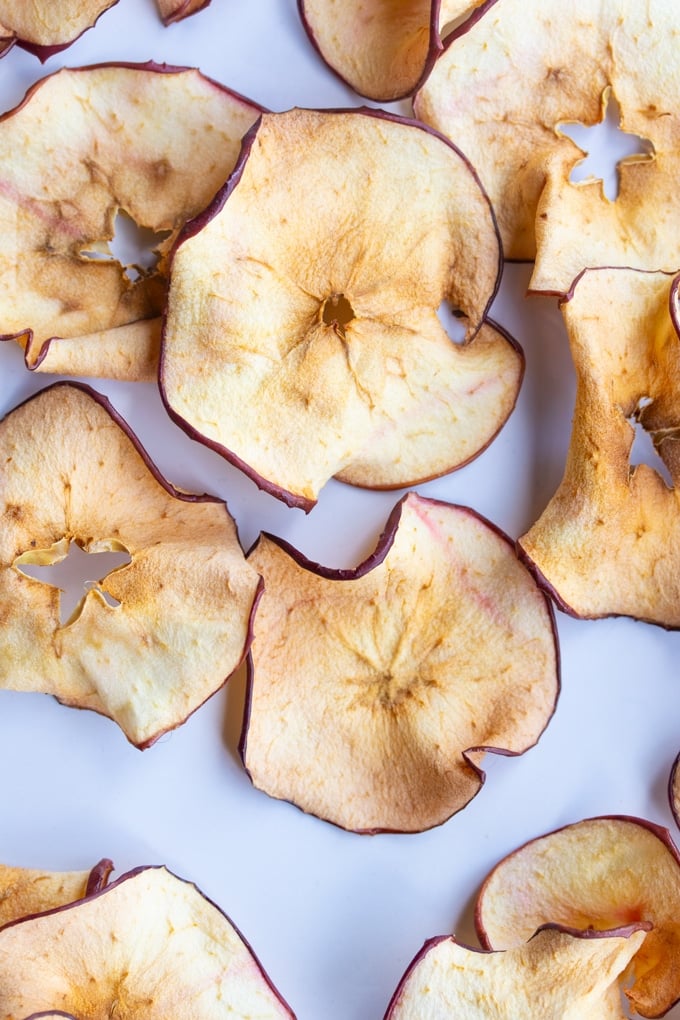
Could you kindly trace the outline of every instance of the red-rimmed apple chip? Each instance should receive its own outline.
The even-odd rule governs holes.
[[[680,279],[630,270],[603,269],[587,272],[578,280],[569,299],[562,306],[577,376],[577,392],[570,447],[562,483],[538,520],[519,541],[523,553],[562,609],[578,617],[625,615],[671,627],[680,627],[680,530],[678,431],[680,427],[680,341],[674,309]],[[637,426],[649,434],[659,460],[636,464],[632,450]]]
[[[668,790],[669,802],[670,808],[676,823],[680,828],[680,754],[678,754],[673,764],[669,778]]]
[[[52,1016],[64,1013],[82,1018],[121,1016],[151,1020],[243,1020],[294,1020],[293,1014],[274,989],[249,947],[227,917],[191,883],[181,880],[163,868],[141,868],[128,873],[97,894],[57,910],[15,923],[0,930],[0,1015],[8,1020],[42,1012]]]
[[[186,430],[246,470],[261,486],[289,503],[310,509],[324,483],[332,476],[370,487],[399,487],[447,472],[476,455],[494,437],[514,405],[522,373],[522,354],[489,323],[480,327],[499,280],[499,244],[491,208],[467,161],[447,142],[418,124],[374,111],[293,111],[265,116],[249,136],[236,172],[208,211],[185,229],[174,253],[161,360],[161,384],[169,411]],[[452,343],[436,313],[445,299],[467,319],[468,335],[464,344]]]
[[[650,142],[657,156],[653,162],[625,161],[620,168],[620,190],[616,202],[609,202],[599,185],[574,188],[573,201],[594,215],[591,223],[582,215],[564,219],[563,246],[576,248],[577,272],[589,265],[628,264],[634,253],[637,268],[665,269],[676,268],[680,225],[676,195],[680,94],[677,76],[667,72],[676,62],[676,42],[680,28],[680,6],[660,0],[641,5],[625,0],[582,0],[577,12],[566,12],[563,0],[487,0],[485,6],[449,37],[446,48],[416,98],[416,114],[456,141],[475,165],[496,209],[506,258],[532,259],[536,253],[534,228],[538,200],[545,182],[547,162],[558,152],[565,174],[582,158],[582,152],[557,126],[571,122],[593,125],[602,119],[602,98],[610,88],[621,107],[621,128]],[[593,261],[586,253],[604,232],[625,248],[629,257]],[[650,263],[635,246],[643,237],[647,243],[656,231]],[[664,263],[655,259],[666,249]],[[561,187],[573,187],[562,178]],[[552,230],[548,219],[543,232]]]
[[[538,930],[529,941],[502,952],[487,952],[462,945],[452,937],[440,937],[428,941],[408,969],[386,1013],[385,1020],[527,1020],[626,1020],[621,1004],[620,979],[646,933],[635,926],[622,927],[608,932],[578,932],[547,926]]]
[[[207,205],[235,165],[241,137],[260,113],[260,109],[194,70],[150,65],[109,65],[61,71],[35,84],[18,107],[0,118],[0,144],[3,154],[0,176],[0,335],[21,341],[29,369],[136,380],[156,378],[161,313],[166,295],[167,255],[181,225]],[[160,259],[154,268],[130,273],[108,253],[119,211],[159,239],[156,249]]]
[[[29,0],[0,0],[0,56],[15,43],[33,53],[42,61],[67,47],[85,31],[93,26],[103,12],[116,4],[119,0]]]
[[[263,535],[248,558],[263,576],[265,589],[256,619],[242,747],[243,761],[256,787],[336,824],[357,831],[420,831],[443,822],[477,794],[484,777],[479,766],[485,750],[517,755],[535,744],[553,713],[558,692],[556,639],[549,605],[517,558],[509,540],[471,510],[410,494],[396,506],[373,555],[354,570],[329,570],[313,564],[282,543]]]
[[[19,919],[67,904],[93,894],[106,886],[113,867],[111,860],[104,859],[88,871],[54,872],[0,865],[0,927]]]
[[[212,0],[156,0],[159,13],[164,24],[168,25],[184,19],[198,12],[208,6]]]
[[[66,704],[97,710],[117,721],[132,743],[146,747],[165,731],[176,727],[218,689],[244,658],[250,639],[250,620],[259,587],[259,576],[245,561],[232,520],[221,500],[180,493],[164,481],[105,399],[81,387],[58,383],[17,408],[0,425],[0,510],[4,522],[0,538],[0,688],[51,693]],[[60,590],[21,572],[22,564],[53,564],[64,557],[72,540],[88,552],[126,551],[132,560],[89,589],[65,626],[60,621]]]
[[[615,816],[586,819],[529,842],[500,862],[485,880],[476,906],[476,923],[481,940],[487,948],[502,949],[521,944],[537,926],[549,922],[584,929],[606,929],[623,924],[643,922],[653,925],[633,961],[634,984],[625,991],[636,1011],[646,1017],[660,1017],[680,996],[680,974],[677,963],[680,946],[680,858],[667,830],[642,819]]]

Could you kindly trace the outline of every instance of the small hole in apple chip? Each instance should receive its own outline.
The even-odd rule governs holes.
[[[644,464],[653,469],[661,476],[668,487],[672,489],[674,487],[672,478],[666,465],[655,448],[652,437],[639,419],[645,408],[652,404],[652,398],[644,397],[639,400],[636,408],[627,420],[634,430],[634,438],[630,453],[630,470],[633,471],[637,465]]]
[[[87,258],[117,261],[123,266],[125,274],[132,282],[155,271],[159,256],[158,247],[170,235],[171,231],[156,232],[149,228],[141,226],[123,210],[119,210],[114,223],[114,235],[110,242],[104,241],[96,243],[81,251],[81,255]]]
[[[344,337],[345,333],[345,328],[355,317],[354,311],[350,302],[344,294],[340,293],[333,293],[322,303],[321,314],[323,323],[336,328],[339,333]]]
[[[467,332],[468,320],[461,312],[451,307],[448,302],[443,301],[440,305],[437,311],[438,318],[453,344],[460,346],[464,344]]]

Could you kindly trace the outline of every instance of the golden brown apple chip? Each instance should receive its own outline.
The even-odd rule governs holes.
[[[330,476],[372,487],[399,487],[447,472],[476,455],[493,438],[513,408],[523,369],[522,355],[511,341],[483,319],[499,280],[499,243],[490,206],[466,160],[449,144],[420,125],[373,110],[323,112],[298,110],[265,116],[249,136],[236,172],[208,211],[185,229],[174,252],[161,362],[161,385],[170,413],[190,433],[247,471],[259,485],[293,505],[310,508]],[[444,299],[466,319],[469,334],[462,344],[453,343],[436,314]]]
[[[33,1014],[52,1016],[144,1018],[148,1020],[244,1020],[295,1020],[292,1013],[275,990],[244,940],[225,915],[190,883],[181,880],[163,868],[140,868],[123,876],[101,892],[51,912],[17,922],[0,930],[0,1016],[11,1020]]]
[[[673,764],[669,778],[668,791],[670,807],[674,818],[677,825],[680,826],[680,754],[678,754]]]
[[[102,13],[116,4],[119,0],[0,0],[0,34],[4,45],[0,44],[0,55],[15,43],[36,55],[43,61],[71,44],[85,31],[93,26]]]
[[[106,886],[113,866],[110,860],[104,859],[88,871],[76,872],[53,872],[0,865],[0,927],[22,918],[56,908],[93,894]]]
[[[622,974],[646,933],[631,925],[608,932],[575,932],[547,925],[538,930],[529,941],[502,952],[488,953],[464,946],[450,936],[429,940],[408,969],[387,1011],[385,1020],[548,1020],[626,1020],[622,1009],[619,983]]]
[[[17,408],[0,425],[0,595],[0,688],[51,693],[66,704],[96,710],[116,720],[130,741],[142,748],[181,723],[222,685],[243,659],[250,640],[250,619],[259,588],[259,576],[245,561],[232,520],[223,503],[210,497],[180,493],[164,481],[105,399],[84,388],[58,383]],[[126,551],[132,560],[89,589],[65,626],[60,622],[60,590],[23,573],[24,564],[53,564],[64,557],[72,540],[87,552]]]
[[[671,314],[679,282],[670,276],[625,270],[605,269],[586,272],[576,284],[571,298],[562,306],[577,375],[577,393],[570,448],[562,483],[539,519],[520,540],[521,549],[563,609],[580,618],[622,614],[672,627],[680,627],[680,510],[678,492],[680,477],[680,347],[677,321]],[[659,470],[645,463],[631,464],[631,450],[638,422],[655,443]]]
[[[680,946],[680,856],[666,829],[641,819],[616,816],[586,819],[529,842],[500,862],[485,880],[476,906],[476,923],[481,940],[488,948],[503,949],[523,943],[537,926],[549,922],[581,929],[607,929],[623,924],[643,922],[653,925],[633,961],[634,984],[625,991],[636,1011],[646,1017],[662,1016],[680,996],[680,974],[677,963]]]
[[[159,13],[163,22],[167,25],[181,20],[194,14],[208,6],[212,0],[156,0]]]
[[[657,270],[676,268],[680,225],[675,198],[680,134],[680,84],[669,68],[676,66],[680,5],[661,0],[632,5],[629,0],[582,0],[577,9],[566,11],[562,0],[491,0],[452,35],[415,101],[417,114],[456,142],[474,164],[497,212],[506,258],[531,260],[536,252],[534,222],[548,164],[555,158],[558,187],[568,190],[560,239],[586,255],[593,240],[598,251],[605,233],[614,247],[626,252],[626,257],[576,260],[577,272],[589,265],[628,264]],[[601,120],[603,98],[609,89],[621,105],[621,128],[650,142],[657,158],[650,162],[629,161],[620,167],[620,191],[616,202],[609,202],[599,185],[577,187],[567,184],[570,171],[583,156],[578,147],[558,130],[559,125],[576,122],[591,125]],[[565,266],[567,276],[566,289],[576,274]],[[553,230],[550,219],[541,226],[544,234]],[[639,244],[651,245],[648,260]]]
[[[156,378],[160,329],[159,319],[165,300],[167,255],[180,227],[207,204],[233,168],[243,134],[261,110],[194,70],[148,65],[108,65],[58,72],[35,85],[17,108],[0,118],[0,146],[4,155],[0,172],[0,335],[22,342],[28,368],[83,375],[87,374],[135,380]],[[108,252],[119,212],[161,239],[158,244],[159,263],[149,271],[140,266],[130,273]]]
[[[558,693],[556,638],[548,604],[514,554],[511,542],[471,510],[410,495],[398,504],[374,553],[356,569],[335,571],[320,567],[271,537],[262,537],[248,558],[264,578],[265,591],[256,616],[247,708],[241,745],[244,763],[256,787],[346,828],[364,832],[383,830],[419,831],[441,823],[468,803],[482,785],[481,750],[518,755],[535,744],[553,713]]]

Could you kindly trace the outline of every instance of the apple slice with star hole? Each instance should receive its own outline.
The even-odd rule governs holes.
[[[192,884],[159,867],[143,867],[127,873],[106,888],[82,900],[0,929],[0,1016],[21,1018],[31,1015],[98,1017],[121,1015],[148,1020],[247,1020],[294,1020],[294,1016],[270,982],[249,947],[227,917]]]
[[[44,61],[70,45],[84,32],[94,26],[101,14],[116,4],[119,0],[29,0],[0,0],[0,56],[15,43]]]
[[[484,318],[498,285],[500,250],[492,211],[469,163],[454,147],[419,124],[374,110],[298,111],[265,115],[247,137],[236,171],[210,208],[183,230],[173,255],[161,358],[160,384],[169,413],[187,432],[242,468],[263,488],[291,505],[310,510],[330,476],[372,488],[402,487],[448,472],[476,456],[495,436],[514,406],[524,364],[517,345]],[[461,344],[452,341],[437,316],[444,301],[461,314],[467,333]]]
[[[491,872],[483,884],[477,901],[475,919],[481,941],[488,948],[503,949],[522,944],[540,924],[552,922],[582,929],[606,929],[622,924],[645,922],[652,926],[631,963],[632,985],[625,991],[635,1011],[646,1017],[658,1017],[667,1011],[680,997],[680,973],[677,962],[680,951],[680,857],[667,829],[647,821],[633,817],[614,816],[585,819],[533,840],[507,856]]]
[[[623,973],[645,937],[645,931],[639,926],[630,925],[605,932],[579,932],[554,926],[543,926],[525,943],[520,943],[502,952],[486,952],[463,945],[450,936],[429,940],[407,970],[386,1013],[385,1020],[547,1020],[625,1020],[626,1014],[622,1009],[620,985]]]
[[[65,704],[96,710],[116,720],[132,743],[144,748],[181,723],[219,688],[242,662],[251,638],[251,618],[260,588],[260,577],[244,558],[234,524],[222,500],[179,492],[164,480],[106,399],[80,385],[57,383],[19,406],[0,424],[0,510],[4,523],[0,538],[0,688],[51,693]],[[65,626],[60,620],[60,590],[23,573],[23,564],[50,563],[65,555],[71,539],[87,552],[126,551],[131,559],[87,592]]]
[[[106,887],[113,865],[109,859],[103,859],[91,869],[86,871],[55,872],[0,865],[0,927],[22,918],[49,910],[86,897]]]
[[[519,561],[509,540],[471,510],[410,494],[398,503],[373,554],[355,569],[333,570],[312,563],[281,541],[263,535],[249,555],[249,561],[263,576],[265,589],[256,616],[241,753],[254,785],[274,797],[289,800],[306,811],[354,831],[420,831],[439,824],[466,805],[484,783],[480,766],[485,750],[515,756],[534,746],[553,714],[559,688],[556,637],[550,606]]]
[[[161,315],[165,303],[167,255],[182,224],[206,206],[229,175],[239,151],[241,137],[262,109],[194,70],[151,64],[111,64],[58,72],[33,85],[20,105],[0,119],[0,144],[4,153],[0,184],[0,335],[24,345],[26,366],[35,370],[139,380],[156,379]],[[158,237],[156,266],[130,276],[108,249],[119,212]]]

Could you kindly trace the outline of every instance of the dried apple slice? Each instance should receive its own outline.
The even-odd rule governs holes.
[[[259,588],[259,576],[245,561],[232,520],[221,500],[178,492],[164,481],[107,401],[87,388],[61,383],[48,388],[16,409],[0,425],[0,509],[4,523],[0,536],[0,688],[49,692],[66,704],[97,710],[116,720],[132,743],[143,748],[182,722],[222,685],[244,658],[250,639],[250,621]],[[86,594],[65,626],[60,621],[58,589],[22,573],[21,565],[53,563],[64,556],[71,540],[88,552],[127,551],[132,562],[112,573]]]
[[[587,271],[576,284],[570,297],[562,306],[577,376],[577,393],[570,448],[562,482],[540,518],[519,541],[522,552],[563,610],[579,617],[626,615],[674,628],[680,625],[680,530],[678,430],[680,426],[680,346],[677,322],[671,313],[680,280],[664,275],[612,269]],[[631,463],[631,451],[638,422],[650,436],[659,455],[658,467]]]
[[[156,0],[159,13],[164,24],[168,25],[180,21],[202,10],[210,4],[212,0]]]
[[[528,942],[499,953],[486,952],[464,946],[450,936],[429,940],[407,970],[386,1013],[386,1020],[478,1020],[626,1020],[622,1009],[619,980],[646,933],[633,925],[606,932],[579,933],[549,925],[539,929]]]
[[[85,31],[94,25],[102,13],[116,4],[119,0],[30,0],[0,0],[0,32],[4,45],[0,49],[0,56],[14,43],[35,54],[42,62],[67,47]]]
[[[256,1017],[260,1020],[294,1020],[293,1014],[275,990],[244,940],[225,915],[190,883],[180,879],[163,868],[140,868],[126,874],[96,895],[45,914],[17,922],[0,930],[0,1014],[4,1017],[23,1017],[44,1011],[48,1015],[145,1017],[149,1020],[228,1020]]]
[[[113,865],[110,860],[104,859],[88,871],[53,872],[0,865],[0,927],[22,918],[56,908],[91,895],[106,887]]]
[[[364,832],[384,830],[419,831],[441,823],[467,803],[482,787],[481,751],[518,755],[535,744],[552,715],[558,692],[556,637],[549,605],[515,556],[511,543],[486,521],[468,509],[409,494],[397,505],[373,554],[354,570],[332,570],[313,564],[281,541],[263,535],[248,558],[264,578],[265,589],[255,621],[247,704],[241,747],[244,764],[256,787],[348,829]]]
[[[82,375],[87,374],[135,380],[156,378],[160,329],[159,317],[165,302],[167,255],[180,227],[208,203],[234,167],[242,136],[259,114],[261,109],[194,70],[148,65],[106,65],[58,72],[33,86],[20,105],[0,119],[0,144],[4,153],[0,194],[0,335],[22,342],[28,368]],[[118,212],[125,212],[136,224],[159,236],[157,266],[133,279],[122,264],[107,255]]]
[[[643,921],[653,925],[633,961],[634,984],[625,991],[636,1011],[646,1017],[662,1016],[680,996],[680,973],[677,966],[680,942],[680,856],[666,829],[638,818],[612,816],[586,819],[529,842],[499,863],[486,879],[476,905],[476,925],[483,944],[489,948],[502,949],[521,944],[537,926],[547,921],[577,928],[607,929],[618,925]]]
[[[160,380],[169,413],[192,435],[240,466],[262,487],[291,504],[310,509],[326,481],[335,474],[367,486],[405,486],[458,467],[484,448],[512,410],[523,371],[518,348],[489,324],[476,339],[499,278],[499,246],[491,209],[468,163],[454,147],[420,125],[376,111],[293,111],[265,116],[249,136],[236,171],[209,210],[183,231],[174,253],[163,339]],[[436,315],[444,299],[465,316],[469,327],[466,343],[453,344]],[[385,448],[379,464],[371,452]]]
[[[475,166],[497,212],[506,258],[531,260],[536,252],[534,225],[539,197],[545,182],[547,162],[557,153],[566,174],[583,156],[577,146],[559,131],[559,125],[571,122],[593,125],[601,119],[602,97],[609,88],[622,107],[622,128],[652,142],[656,161],[621,165],[619,197],[610,203],[597,185],[591,189],[586,207],[595,216],[590,224],[583,215],[569,221],[568,243],[584,254],[604,231],[625,244],[627,231],[633,230],[626,250],[634,250],[638,228],[649,238],[652,217],[657,231],[656,249],[666,249],[667,261],[635,266],[654,269],[676,268],[680,226],[675,198],[677,176],[662,155],[677,152],[679,93],[677,78],[667,72],[676,62],[676,41],[680,25],[680,7],[660,0],[641,5],[622,0],[581,2],[577,16],[566,15],[563,0],[490,0],[452,35],[415,100],[416,112],[422,119],[455,140]],[[628,259],[609,259],[595,263],[585,258],[576,271],[593,264],[628,264]],[[579,185],[580,196],[570,196],[578,203],[589,189]]]

